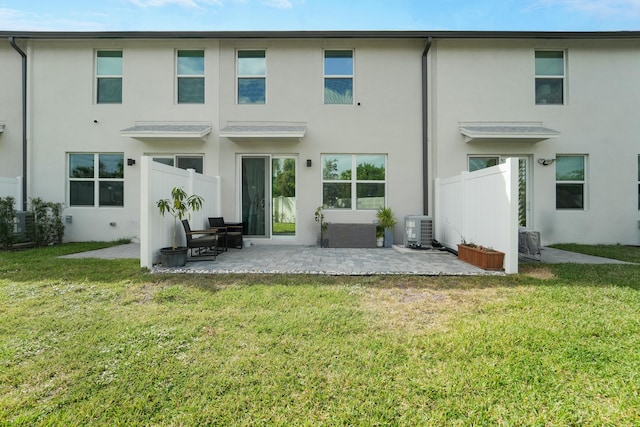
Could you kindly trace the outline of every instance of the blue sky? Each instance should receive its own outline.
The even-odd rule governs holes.
[[[640,0],[223,0],[0,0],[0,30],[61,31],[173,31],[286,30],[480,30],[593,31],[640,30]]]

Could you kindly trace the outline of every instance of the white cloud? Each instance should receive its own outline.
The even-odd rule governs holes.
[[[200,8],[208,5],[223,6],[223,0],[127,0],[131,3],[139,7],[160,7],[168,5],[175,5],[190,8]]]
[[[201,8],[205,6],[224,6],[224,0],[127,0],[132,4],[141,8],[154,7],[161,7],[171,5],[181,6],[187,8]],[[291,0],[260,0],[260,3],[266,6],[281,9],[289,9],[293,7]],[[233,3],[244,4],[248,2],[248,0],[228,0]]]
[[[25,30],[29,28],[29,17],[24,13],[17,10],[10,9],[4,8],[0,8],[0,28],[12,30]]]
[[[281,9],[289,9],[293,7],[292,3],[288,0],[262,0],[262,3],[268,6]]]
[[[85,31],[99,31],[105,29],[102,24],[92,21],[73,20],[37,14],[30,12],[4,8],[0,8],[0,28],[7,31],[62,31],[66,30]]]
[[[535,0],[532,4],[533,7],[548,7],[559,6],[571,10],[582,12],[593,15],[610,17],[615,16],[625,17],[634,16],[640,16],[640,0]]]

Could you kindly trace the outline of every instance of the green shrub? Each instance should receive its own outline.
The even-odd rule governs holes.
[[[46,202],[39,198],[30,198],[31,209],[34,214],[34,222],[29,234],[36,246],[42,246],[54,243],[61,243],[64,235],[64,224],[62,220],[62,203]]]
[[[5,198],[0,198],[0,247],[7,248],[11,248],[15,241],[14,231],[15,227],[16,212],[14,206],[15,202],[13,197],[9,196]]]

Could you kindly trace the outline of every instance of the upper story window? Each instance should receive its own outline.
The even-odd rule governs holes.
[[[124,153],[69,153],[68,157],[69,171],[68,179],[69,185],[69,206],[108,207],[120,207],[124,205]]]
[[[322,155],[323,172],[323,206],[328,209],[345,209],[358,210],[377,209],[385,206],[386,170],[386,155],[378,154],[363,154],[355,155],[333,154]]]
[[[237,104],[265,104],[266,100],[266,59],[265,50],[237,50]]]
[[[586,156],[582,155],[557,155],[555,163],[556,165],[556,209],[574,209],[585,210],[586,165]]]
[[[565,81],[565,56],[564,51],[539,50],[535,52],[535,101],[537,105],[551,104],[552,105],[560,105],[564,104]]]
[[[204,103],[204,91],[205,87],[204,68],[204,50],[177,50],[177,103]]]
[[[324,104],[353,104],[353,76],[354,72],[353,59],[354,50],[324,50]]]
[[[103,103],[122,103],[122,76],[123,64],[122,51],[110,50],[98,50],[96,53],[96,102],[100,104]]]

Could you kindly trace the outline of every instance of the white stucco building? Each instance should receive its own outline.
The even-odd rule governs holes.
[[[319,234],[313,211],[322,204],[329,222],[372,222],[378,206],[390,206],[398,217],[433,213],[433,180],[491,165],[513,156],[522,159],[522,223],[541,232],[543,242],[640,243],[640,146],[635,140],[640,124],[634,117],[640,95],[636,77],[640,75],[639,32],[589,33],[375,32],[136,32],[112,33],[0,32],[0,112],[0,177],[25,176],[26,196],[63,203],[69,220],[64,237],[70,241],[136,238],[140,236],[140,158],[145,155],[163,163],[221,177],[221,212],[227,220],[242,220],[254,242],[314,244]],[[395,229],[395,242],[402,243],[402,224]],[[22,112],[23,87],[26,91],[26,117]],[[26,65],[26,81],[22,77],[22,65]]]

